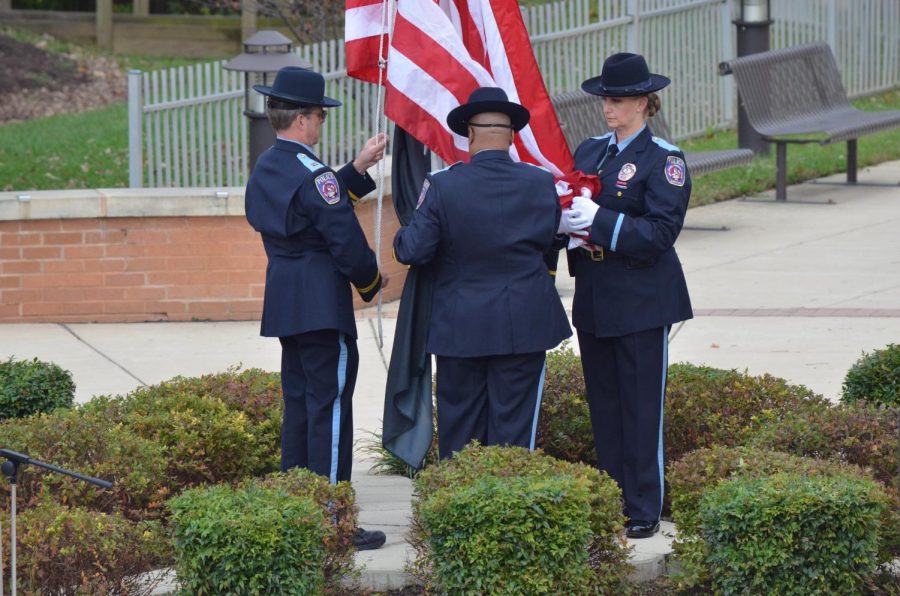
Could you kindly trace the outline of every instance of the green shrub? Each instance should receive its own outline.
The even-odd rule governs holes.
[[[270,449],[278,463],[283,404],[280,374],[256,369],[239,370],[231,367],[227,372],[194,377],[176,377],[152,387],[153,392],[159,395],[188,393],[203,397],[214,398],[224,403],[230,410],[244,413],[253,423],[253,431]]]
[[[445,460],[423,470],[414,481],[415,496],[413,501],[411,526],[408,540],[416,553],[416,559],[410,567],[410,573],[426,585],[430,585],[434,578],[433,556],[430,545],[431,534],[422,518],[422,506],[439,490],[449,488],[462,489],[488,477],[506,478],[567,476],[585,480],[590,488],[590,511],[586,518],[590,531],[588,551],[590,564],[594,573],[592,584],[599,593],[613,593],[622,589],[629,570],[623,532],[624,517],[622,513],[621,492],[617,484],[606,475],[589,466],[557,460],[539,451],[533,452],[517,447],[482,447],[473,443],[449,460]]]
[[[355,492],[350,482],[342,482],[332,485],[327,478],[301,468],[294,468],[285,473],[278,472],[261,479],[254,479],[248,483],[263,489],[281,491],[295,496],[311,498],[323,511],[324,519],[328,520],[324,542],[325,550],[322,565],[326,583],[335,588],[355,571],[355,549],[353,543],[353,537],[357,528],[357,520],[358,508],[355,502]]]
[[[73,478],[32,466],[20,468],[18,491],[19,499],[23,506],[30,507],[45,493],[62,504],[82,506],[109,513],[119,511],[131,519],[140,519],[160,515],[169,490],[165,475],[167,451],[158,443],[138,436],[127,427],[79,409],[66,410],[0,423],[0,445],[61,467],[115,482],[111,489],[104,490]]]
[[[807,411],[827,407],[829,402],[803,386],[788,384],[785,380],[769,375],[755,377],[733,370],[726,370],[688,364],[675,364],[669,368],[665,410],[665,454],[667,465],[679,459],[685,454],[696,449],[716,445],[734,446],[742,444],[758,430],[792,412]]]
[[[110,398],[95,398],[84,407],[92,414],[118,423],[142,437],[160,444],[166,448],[166,473],[172,483],[183,488],[209,483],[231,482],[272,471],[274,463],[271,454],[271,445],[264,444],[254,429],[254,422],[243,412],[230,409],[218,399],[185,392],[150,387],[137,390],[124,397]]]
[[[710,581],[710,570],[706,562],[707,546],[701,535],[701,502],[704,494],[724,480],[731,478],[759,478],[782,473],[790,473],[805,476],[853,476],[862,479],[869,479],[862,470],[854,466],[837,462],[800,457],[784,453],[745,447],[728,447],[717,446],[692,452],[673,464],[669,471],[669,477],[673,520],[679,530],[672,548],[681,563],[681,570],[673,579],[678,588],[687,589],[707,585]],[[881,560],[889,560],[899,528],[897,514],[889,514],[886,518],[884,532],[885,536],[881,556]]]
[[[225,484],[188,490],[169,501],[173,529],[177,573],[182,589],[187,593],[201,595],[233,593],[239,594],[319,594],[325,586],[322,566],[326,525],[320,507],[309,497],[294,496],[282,491],[250,487],[236,490]]]
[[[504,478],[486,476],[469,485],[440,489],[424,502],[419,511],[424,526],[429,532],[435,583],[441,593],[498,594],[585,594],[591,591],[592,570],[588,564],[588,547],[592,531],[585,521],[590,513],[590,483],[586,477],[577,478],[562,475]]]
[[[158,521],[132,522],[116,514],[110,515],[80,508],[71,508],[51,502],[42,502],[19,511],[17,534],[17,568],[19,589],[28,594],[149,594],[160,577],[156,574],[142,575],[165,564],[170,556],[168,541]],[[4,569],[8,569],[8,526],[4,524]]]
[[[0,419],[9,418],[19,418],[37,413],[50,412],[57,408],[70,408],[74,399],[75,386],[70,372],[54,364],[40,361],[36,358],[30,361],[24,360],[15,360],[11,357],[5,361],[0,361]]]
[[[900,406],[900,344],[890,344],[884,348],[862,356],[848,371],[843,382],[843,392],[841,400],[846,403],[865,400],[896,406]]]
[[[667,466],[689,451],[714,445],[741,445],[759,429],[791,412],[820,408],[829,404],[825,399],[802,386],[791,385],[782,379],[768,375],[754,377],[740,372],[681,363],[672,365],[668,372],[664,428],[665,461]],[[565,460],[596,464],[593,437],[579,357],[568,346],[548,354],[546,378],[539,429],[538,445],[549,454]]]
[[[581,360],[566,343],[562,347],[547,354],[545,380],[536,444],[548,454],[567,461],[596,465],[597,461],[592,428],[586,397]]]
[[[760,478],[741,478],[723,482],[705,494],[701,503],[702,533],[709,547],[708,564],[714,569],[713,586],[717,593],[773,593],[790,595],[859,593],[876,570],[881,518],[886,506],[884,493],[876,482],[855,477],[827,476],[813,478],[794,473]]]
[[[811,409],[790,413],[764,427],[751,439],[750,443],[761,448],[787,452],[797,455],[818,458],[839,460],[869,469],[876,479],[895,490],[900,490],[898,483],[898,455],[900,431],[900,408],[889,408],[861,401],[854,403]]]

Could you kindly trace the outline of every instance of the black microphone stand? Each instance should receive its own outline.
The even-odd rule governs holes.
[[[0,468],[9,481],[11,494],[11,535],[10,540],[11,554],[10,558],[11,564],[11,595],[16,596],[17,585],[16,556],[16,523],[17,475],[20,466],[33,465],[55,472],[67,475],[103,488],[109,488],[113,486],[112,482],[84,475],[37,460],[31,458],[27,455],[7,449],[0,449],[0,457],[7,459]],[[3,596],[3,585],[2,564],[0,564],[0,596]],[[2,561],[2,540],[0,540],[0,561]]]

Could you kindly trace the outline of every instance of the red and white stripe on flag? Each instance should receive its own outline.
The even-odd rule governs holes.
[[[387,14],[384,0],[346,0],[345,25],[345,45],[346,65],[348,76],[374,83],[379,83],[379,50],[383,56],[386,60],[388,51],[388,35]]]
[[[517,0],[396,0],[397,9],[388,57],[385,106],[387,116],[450,163],[468,159],[467,139],[452,133],[446,125],[446,117],[450,110],[465,102],[472,91],[479,86],[503,87],[511,101],[523,104],[531,112],[531,122],[517,136],[511,154],[517,159],[544,166],[558,175],[572,170],[573,162],[534,57]],[[349,75],[377,82],[379,36],[383,31],[383,12],[373,9],[383,3],[361,0],[347,0],[347,62]],[[374,80],[350,71],[350,63],[376,68]],[[369,24],[351,23],[351,5],[357,10],[365,6],[371,13],[355,12],[352,20],[369,15]],[[356,65],[356,72],[364,73],[369,71]]]

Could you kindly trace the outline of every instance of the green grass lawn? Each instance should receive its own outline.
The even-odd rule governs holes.
[[[0,190],[8,191],[29,190],[122,187],[128,185],[128,132],[127,107],[124,102],[94,111],[59,115],[23,122],[0,125]]]
[[[0,190],[25,190],[77,188],[123,187],[128,185],[127,113],[126,104],[118,104],[96,111],[56,116],[0,126]],[[756,193],[774,187],[775,179],[774,148],[770,156],[757,158],[747,166],[720,171],[695,178],[691,203],[694,206]],[[846,163],[846,143],[830,145],[791,145],[788,149],[789,181],[793,183],[843,171]],[[900,158],[900,129],[862,137],[859,141],[859,167]],[[736,132],[722,131],[681,143],[682,148],[691,151],[707,151],[737,147]],[[900,89],[854,101],[856,106],[865,110],[900,109]]]

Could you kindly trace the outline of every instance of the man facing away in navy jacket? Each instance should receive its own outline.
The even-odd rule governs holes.
[[[399,230],[394,241],[395,258],[405,264],[433,263],[435,279],[426,349],[437,358],[437,409],[440,458],[448,458],[474,438],[485,445],[515,445],[533,448],[544,380],[545,353],[573,334],[544,256],[554,250],[561,212],[552,174],[542,168],[513,161],[508,153],[515,134],[529,121],[529,112],[521,105],[508,101],[506,93],[500,88],[477,88],[471,95],[468,102],[450,111],[446,121],[452,131],[469,139],[470,164],[458,163],[427,176],[417,209],[409,225]]]
[[[332,483],[350,480],[352,460],[352,399],[358,367],[357,335],[350,284],[369,302],[386,283],[353,210],[353,202],[376,187],[365,171],[382,158],[386,142],[381,136],[369,139],[355,160],[336,172],[320,162],[311,147],[318,142],[327,107],[338,107],[341,103],[324,95],[324,78],[318,73],[289,66],[278,72],[273,87],[257,85],[253,88],[267,97],[267,115],[277,135],[276,143],[259,157],[246,188],[245,203],[247,220],[260,233],[268,259],[261,329],[262,336],[279,337],[282,347],[281,373],[284,402],[281,469],[302,467],[329,478]],[[353,539],[360,550],[378,548],[385,542],[384,532],[359,529]]]

